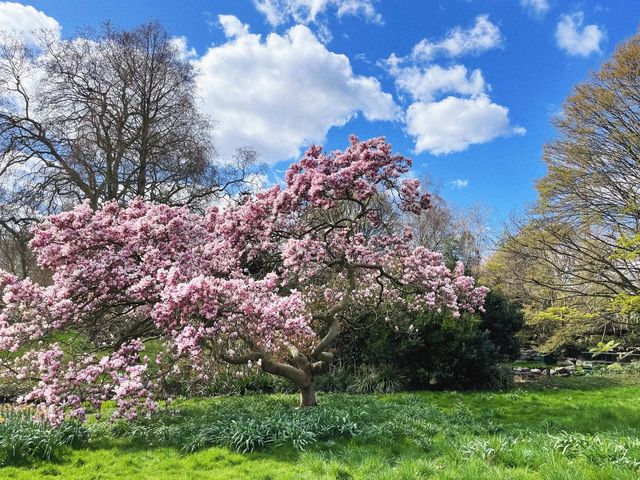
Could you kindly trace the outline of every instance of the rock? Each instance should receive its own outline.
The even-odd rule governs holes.
[[[574,364],[575,363],[568,359],[564,360],[562,360],[557,362],[557,365],[564,367],[565,366],[573,366]]]
[[[528,361],[536,361],[540,359],[541,357],[539,353],[537,351],[533,350],[522,350],[519,354],[518,358],[519,360]]]
[[[534,374],[539,374],[543,372],[541,370],[537,368],[533,368],[532,370],[531,368],[531,373]]]
[[[593,368],[593,362],[589,361],[581,360],[577,360],[576,365],[585,368]]]

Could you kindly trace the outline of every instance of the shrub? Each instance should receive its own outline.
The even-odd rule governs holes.
[[[514,357],[518,354],[520,347],[516,333],[520,331],[524,325],[524,314],[520,305],[508,299],[505,295],[498,291],[491,291],[486,297],[484,306],[485,312],[480,315],[480,322],[479,329],[482,331],[488,331],[490,340],[495,347],[498,353],[505,356]]]
[[[515,386],[513,371],[511,365],[505,364],[498,364],[489,368],[489,375],[486,387],[493,390],[509,390]]]
[[[296,390],[292,384],[284,378],[271,375],[255,369],[251,369],[244,366],[234,366],[218,363],[213,363],[207,366],[208,371],[212,373],[209,379],[200,379],[196,373],[192,372],[188,368],[183,369],[169,380],[165,382],[164,389],[165,394],[172,397],[188,397],[186,398],[226,395],[244,395],[256,393],[292,393]]]
[[[353,383],[348,386],[347,391],[360,394],[386,394],[398,392],[402,390],[406,387],[406,378],[392,365],[382,365],[378,366],[370,365],[363,365],[356,370],[353,377]]]
[[[336,393],[347,392],[350,386],[354,385],[355,381],[357,367],[354,365],[347,365],[339,361],[330,364],[327,371],[320,373],[316,378],[316,390],[328,393]]]
[[[515,354],[519,349],[515,334],[522,325],[522,315],[518,307],[495,293],[488,301],[486,313],[481,316],[464,314],[458,319],[446,314],[424,313],[416,316],[398,311],[390,322],[405,325],[413,324],[412,333],[402,329],[394,330],[385,322],[364,317],[356,324],[346,327],[336,346],[336,356],[342,364],[359,366],[354,369],[354,385],[361,387],[353,391],[375,391],[363,385],[376,383],[374,376],[386,371],[391,389],[404,388],[420,389],[433,387],[461,389],[480,388],[507,388],[512,384],[507,370],[495,366],[504,356]],[[367,374],[357,375],[359,369]]]

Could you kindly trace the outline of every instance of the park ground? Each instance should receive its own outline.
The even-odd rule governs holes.
[[[111,424],[105,420],[90,422],[91,437],[86,447],[70,449],[48,462],[31,462],[0,468],[0,478],[22,480],[57,478],[73,480],[143,479],[147,480],[236,479],[453,479],[540,479],[569,480],[640,479],[640,377],[623,375],[552,378],[525,384],[504,392],[424,392],[383,395],[319,395],[320,406],[303,412],[295,408],[297,398],[292,395],[263,395],[175,401],[161,417],[149,422]]]

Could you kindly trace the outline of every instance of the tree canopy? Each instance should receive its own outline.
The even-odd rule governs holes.
[[[558,325],[580,325],[577,333],[594,332],[598,329],[605,334],[637,328],[638,320],[637,299],[640,292],[640,265],[637,260],[637,241],[640,222],[640,33],[618,47],[615,52],[589,80],[577,86],[554,123],[559,134],[557,139],[545,146],[543,157],[549,171],[538,183],[539,200],[525,220],[517,224],[515,232],[508,233],[486,269],[489,282],[511,293],[529,305],[535,320],[537,312],[549,308],[560,308],[563,314],[555,318]],[[570,323],[565,321],[570,310]]]
[[[206,376],[206,360],[212,357],[235,364],[251,364],[269,373],[286,377],[301,389],[301,405],[315,405],[314,377],[333,358],[329,350],[339,333],[341,320],[371,310],[384,316],[387,309],[406,309],[410,311],[447,310],[456,315],[481,309],[487,289],[475,286],[460,262],[452,271],[445,265],[442,255],[414,245],[410,227],[399,231],[383,220],[389,207],[416,214],[430,207],[430,196],[419,192],[419,181],[405,178],[411,160],[395,154],[382,137],[361,142],[354,137],[345,152],[324,153],[321,147],[312,146],[301,160],[288,168],[284,187],[276,186],[223,208],[212,207],[203,215],[181,208],[136,200],[124,208],[112,201],[96,211],[88,203],[51,217],[38,227],[31,243],[41,266],[54,272],[50,287],[2,274],[2,310],[0,314],[0,348],[6,352],[3,362],[6,373],[33,380],[34,388],[22,400],[36,403],[56,423],[66,414],[83,418],[87,401],[96,405],[109,398],[117,399],[118,413],[133,418],[141,407],[153,408],[158,379],[185,361]],[[143,353],[145,340],[158,339],[162,345],[153,367]]]

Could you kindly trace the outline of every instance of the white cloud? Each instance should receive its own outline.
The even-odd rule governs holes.
[[[16,34],[23,38],[29,43],[37,43],[37,34],[42,30],[48,30],[59,36],[61,28],[60,24],[53,18],[38,10],[33,7],[14,2],[0,2],[0,30],[3,31]]]
[[[583,12],[577,12],[572,14],[565,14],[561,16],[556,28],[556,39],[558,47],[570,55],[586,57],[595,52],[600,52],[600,42],[605,38],[605,33],[603,29],[593,24],[583,26],[584,20],[584,16]]]
[[[301,24],[307,24],[315,22],[318,16],[323,13],[330,7],[334,8],[338,17],[349,15],[359,16],[372,23],[382,23],[382,17],[376,10],[373,4],[372,0],[253,0],[257,10],[263,14],[271,25],[276,26],[283,24],[290,21]]]
[[[219,15],[219,21],[227,38],[231,38],[243,36],[249,34],[249,29],[248,25],[244,24],[236,17],[232,15]]]
[[[450,182],[450,183],[453,187],[458,189],[462,189],[467,187],[469,183],[469,181],[465,179],[457,179]]]
[[[407,131],[416,138],[415,152],[420,153],[426,151],[436,155],[464,151],[471,145],[485,143],[500,136],[525,133],[525,129],[519,127],[511,128],[508,116],[508,109],[492,102],[485,94],[472,98],[459,98],[451,96],[437,102],[418,102],[411,104],[407,111]]]
[[[188,39],[184,36],[177,37],[173,37],[170,41],[177,50],[181,59],[185,61],[191,60],[197,57],[197,53],[194,47],[188,47]]]
[[[445,38],[437,42],[431,42],[425,39],[414,46],[411,55],[402,57],[392,54],[382,63],[394,78],[398,91],[408,93],[411,99],[405,115],[406,130],[415,140],[415,153],[426,151],[436,155],[445,154],[466,150],[470,145],[488,142],[500,136],[526,133],[524,128],[510,126],[508,108],[492,102],[488,95],[490,89],[480,69],[469,70],[466,66],[459,64],[444,66],[431,63],[438,56],[457,57],[467,53],[478,53],[500,46],[502,38],[499,28],[490,21],[486,14],[476,17],[474,26],[465,30],[458,26],[452,29]]]
[[[455,65],[445,68],[438,65],[433,65],[425,68],[420,68],[415,66],[395,69],[396,84],[399,89],[407,92],[416,100],[428,102],[433,100],[437,94],[450,93],[455,93],[463,95],[476,96],[484,92],[488,87],[479,68],[469,73],[464,65]]]
[[[544,16],[550,8],[549,4],[547,0],[520,0],[520,5],[532,14],[538,17]]]
[[[476,17],[474,26],[468,29],[463,29],[458,26],[451,30],[444,39],[434,43],[426,39],[424,39],[414,46],[412,53],[412,57],[417,60],[427,61],[439,54],[455,57],[467,54],[475,54],[498,47],[502,44],[502,38],[501,33],[498,27],[490,21],[488,15],[484,14]]]
[[[395,120],[398,116],[398,108],[390,94],[383,92],[379,81],[375,78],[355,75],[346,56],[330,52],[306,26],[296,25],[283,35],[272,33],[263,39],[258,34],[244,33],[246,28],[238,28],[238,23],[227,17],[221,20],[228,38],[225,44],[211,47],[196,63],[200,71],[199,86],[206,110],[218,124],[216,135],[216,146],[223,156],[230,156],[236,147],[252,146],[258,151],[262,160],[269,162],[290,158],[298,154],[301,148],[312,142],[322,142],[331,126],[342,126],[361,111],[368,120]]]

